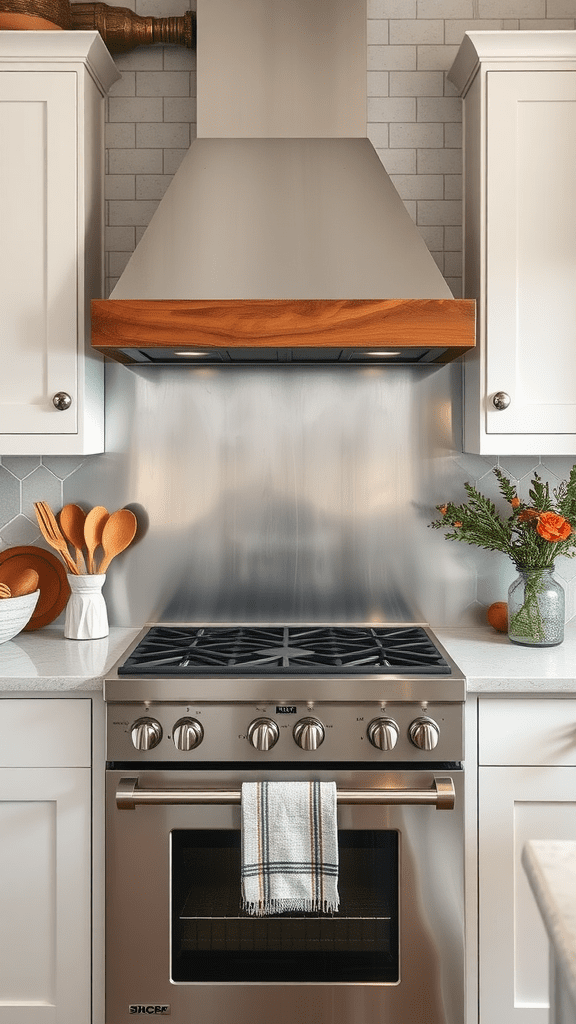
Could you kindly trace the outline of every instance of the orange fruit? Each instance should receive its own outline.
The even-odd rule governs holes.
[[[503,632],[508,632],[508,610],[507,603],[501,601],[491,604],[487,610],[487,619],[489,624],[498,631]]]

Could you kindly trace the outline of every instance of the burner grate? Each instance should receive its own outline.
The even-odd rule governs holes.
[[[118,671],[119,675],[155,676],[232,675],[313,675],[394,674],[443,675],[450,674],[450,668],[423,628],[415,626],[380,627],[316,627],[312,626],[268,627],[239,626],[227,627],[155,626],[150,629]]]

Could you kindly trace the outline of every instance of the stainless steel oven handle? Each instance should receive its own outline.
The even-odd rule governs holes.
[[[116,796],[117,808],[123,810],[134,810],[137,805],[194,805],[239,804],[241,800],[241,790],[145,789],[139,787],[137,778],[126,778],[119,781]],[[337,802],[342,804],[383,805],[409,805],[422,804],[435,806],[437,810],[450,810],[454,808],[455,793],[453,780],[448,777],[435,779],[431,788],[426,790],[401,789],[397,790],[354,790],[338,789],[337,794]]]

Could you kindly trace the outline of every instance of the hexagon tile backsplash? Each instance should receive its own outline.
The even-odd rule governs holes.
[[[68,499],[66,493],[67,482],[86,460],[63,456],[25,457],[5,457],[0,458],[0,551],[12,546],[33,545],[49,548],[39,531],[33,506],[36,500],[47,500],[56,514]],[[493,500],[505,515],[506,506],[498,491],[497,482],[491,470],[498,463],[517,485],[520,496],[527,500],[530,483],[535,470],[553,489],[568,476],[576,457],[545,457],[544,461],[537,456],[509,456],[498,459],[452,452],[448,460],[452,467],[444,466],[442,476],[444,481],[450,481],[448,490],[438,494],[438,500],[464,501],[466,497],[462,485],[468,481]],[[466,625],[484,622],[484,608],[493,601],[503,599],[511,566],[504,556],[463,545],[457,545],[466,548],[466,564],[476,576],[474,605],[462,610],[461,618],[453,625]],[[556,565],[556,574],[566,587],[566,616],[568,620],[576,615],[576,559],[561,558]],[[435,517],[435,508],[430,505],[429,520]],[[423,517],[423,530],[427,525],[427,517]]]
[[[4,456],[0,461],[0,550],[13,546],[32,545],[47,547],[39,531],[33,503],[40,500],[46,500],[56,512],[64,505],[64,480],[79,468],[83,460],[70,457],[45,456],[41,457],[16,456],[12,457]]]

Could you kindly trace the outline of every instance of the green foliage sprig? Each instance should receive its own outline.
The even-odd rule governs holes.
[[[529,491],[530,505],[521,501],[511,481],[498,466],[493,471],[498,481],[501,494],[511,507],[510,517],[503,518],[492,501],[467,482],[465,486],[469,501],[458,505],[451,502],[436,506],[442,517],[430,523],[431,528],[445,530],[446,539],[460,541],[505,554],[522,570],[551,568],[557,556],[576,557],[576,464],[570,472],[569,479],[561,482],[551,495],[548,483],[544,483],[535,473]]]

